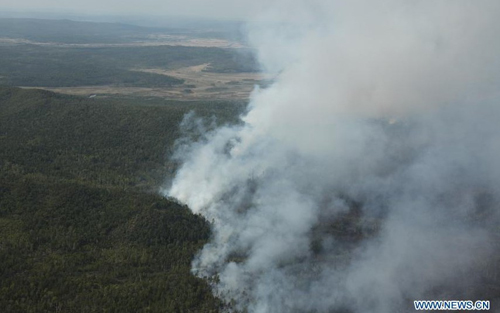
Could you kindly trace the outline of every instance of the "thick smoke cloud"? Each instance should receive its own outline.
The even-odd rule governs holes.
[[[498,286],[500,199],[500,18],[500,1],[410,1],[382,0],[326,1],[280,1],[258,23],[249,26],[249,37],[257,49],[263,68],[279,74],[270,88],[255,91],[241,124],[204,132],[201,140],[180,145],[176,157],[183,162],[166,194],[181,201],[213,223],[214,236],[193,262],[194,274],[212,279],[214,291],[237,308],[255,312],[411,312],[414,299],[481,299],[495,296],[490,286]]]

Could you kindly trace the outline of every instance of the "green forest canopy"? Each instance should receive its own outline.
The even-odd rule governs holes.
[[[165,157],[179,135],[178,126],[185,113],[194,110],[201,116],[217,116],[220,123],[233,122],[244,107],[244,103],[216,102],[176,102],[157,99],[136,106],[138,99],[94,99],[56,94],[46,91],[2,87],[0,92],[0,306],[4,312],[216,312],[224,306],[212,294],[206,282],[190,274],[190,263],[194,255],[210,237],[210,227],[204,219],[191,213],[187,208],[163,198],[155,192],[164,177],[176,167]]]

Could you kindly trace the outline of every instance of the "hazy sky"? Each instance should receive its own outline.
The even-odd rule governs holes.
[[[88,0],[84,1],[50,0],[0,0],[0,10],[25,11],[38,11],[56,13],[105,14],[115,14],[119,15],[128,14],[166,15],[174,15],[197,16],[213,18],[238,19],[243,19],[250,18],[263,8],[262,5],[263,1],[221,0],[214,0],[210,1],[202,0],[143,0],[139,1],[131,0]]]

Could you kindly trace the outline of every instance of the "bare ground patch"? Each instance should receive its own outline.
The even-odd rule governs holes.
[[[184,86],[175,87],[181,89],[184,98],[225,98],[223,99],[232,98],[243,99],[248,98],[252,90],[258,85],[271,78],[270,75],[259,73],[217,73],[204,71],[210,64],[206,63],[195,66],[186,67],[175,70],[151,69],[135,69],[138,71],[166,75],[185,80]]]
[[[221,73],[203,72],[210,65],[207,63],[201,65],[187,67],[174,70],[152,69],[135,69],[135,71],[145,72],[166,75],[184,80],[185,84],[161,88],[130,87],[108,86],[88,86],[47,88],[43,87],[36,87],[39,89],[43,89],[61,93],[86,96],[99,95],[122,95],[163,97],[167,99],[192,100],[225,99],[248,99],[252,91],[256,85],[262,84],[271,79],[270,75],[258,73]]]
[[[165,36],[162,37],[123,43],[70,43],[48,42],[41,42],[18,38],[10,38],[0,37],[0,45],[14,45],[27,44],[40,46],[63,47],[86,48],[122,47],[136,47],[159,46],[175,46],[198,47],[229,48],[244,48],[245,46],[238,42],[223,39],[207,38],[189,38],[185,36]]]

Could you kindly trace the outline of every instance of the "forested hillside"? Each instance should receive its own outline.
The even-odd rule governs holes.
[[[190,275],[190,262],[194,255],[210,237],[210,227],[204,219],[191,213],[187,208],[160,197],[154,192],[164,177],[176,166],[167,160],[168,149],[179,135],[178,126],[185,113],[193,110],[204,116],[217,115],[220,122],[231,121],[243,109],[243,104],[227,103],[168,102],[156,99],[137,106],[137,99],[93,99],[55,94],[47,91],[0,88],[0,307],[3,312],[214,312],[220,310],[221,302],[213,297],[207,283]]]

